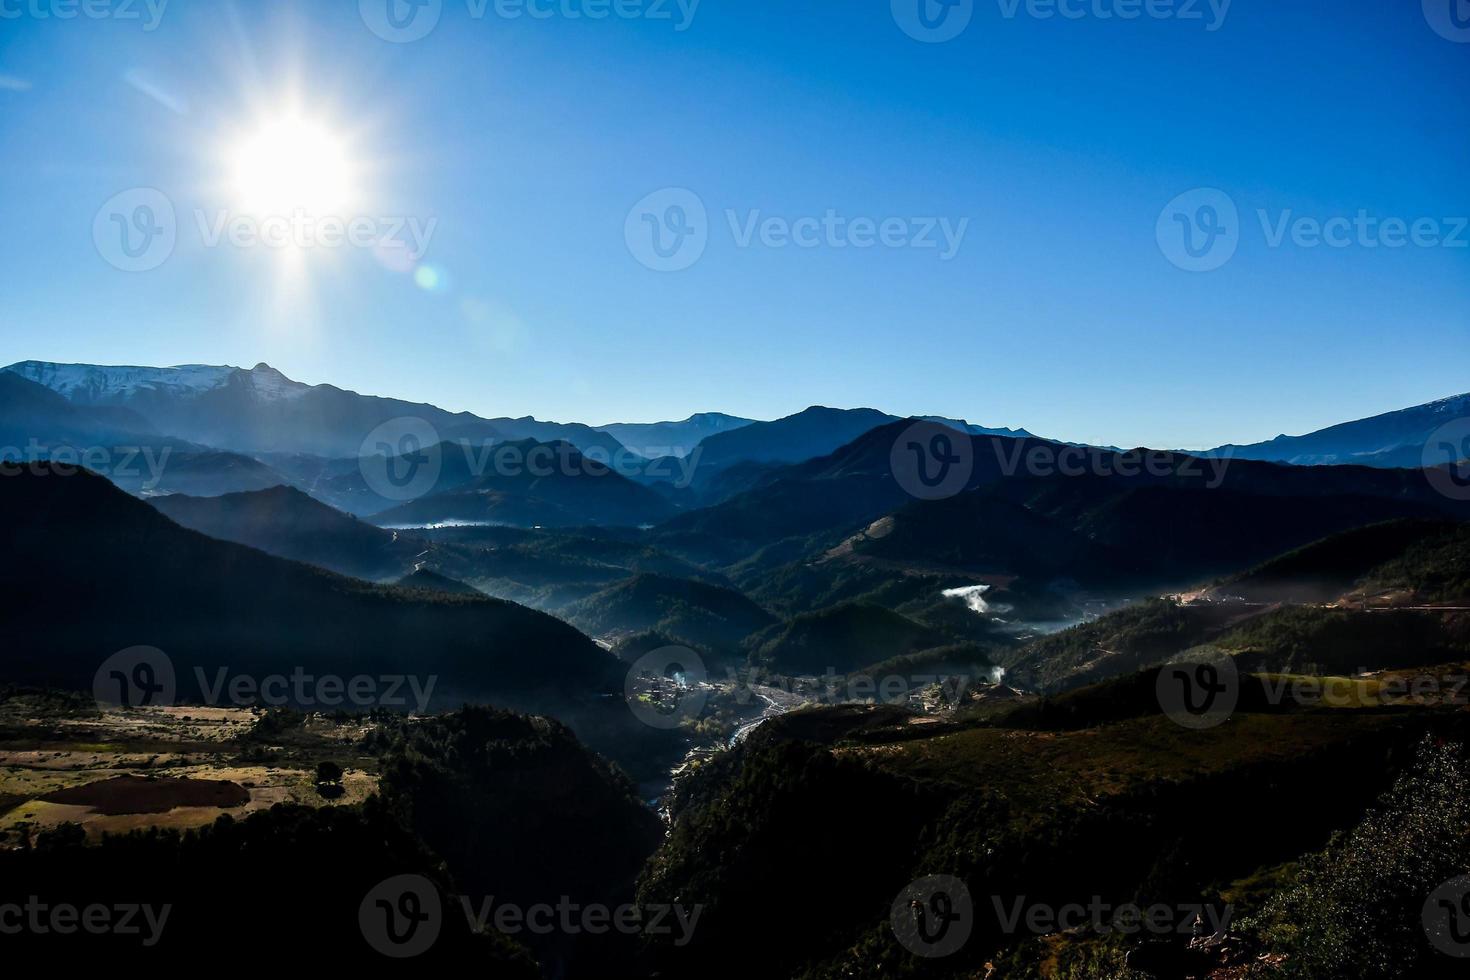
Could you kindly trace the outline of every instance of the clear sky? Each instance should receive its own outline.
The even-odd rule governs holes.
[[[915,0],[0,0],[0,359],[250,366],[261,360],[303,380],[425,401],[484,414],[600,422],[681,418],[708,409],[770,419],[817,404],[965,418],[1092,442],[1196,447],[1297,432],[1470,390],[1470,42],[1416,0],[1062,0],[1071,17],[1013,0],[961,0],[949,18],[971,18],[952,40],[924,30]],[[434,222],[426,252],[415,264],[402,249],[209,243],[217,217],[266,213],[256,196],[283,186],[321,214]],[[174,210],[173,245],[156,269],[123,272],[116,248],[135,219],[158,231],[131,188],[156,188]],[[1423,219],[1421,243],[1387,248],[1377,231],[1351,231],[1342,246],[1303,247],[1296,218]],[[1213,271],[1186,271],[1185,253],[1167,241],[1191,220],[1236,250]],[[651,228],[695,231],[666,272],[651,247]],[[780,227],[742,241],[749,223],[779,217],[807,244],[781,244]],[[1198,188],[1215,188],[1239,211],[1203,213]],[[889,222],[891,245],[863,245],[862,221]],[[944,19],[938,0],[922,0],[941,34],[962,24]],[[404,44],[378,36],[434,26]]]

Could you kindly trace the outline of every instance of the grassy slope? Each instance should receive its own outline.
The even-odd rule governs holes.
[[[1423,727],[1465,728],[1464,713],[1336,710],[1240,713],[1219,728],[1195,733],[1160,717],[1156,711],[1064,730],[994,726],[926,736],[894,715],[860,731],[842,723],[824,733],[811,712],[768,726],[733,760],[725,760],[688,791],[670,839],[644,875],[644,899],[676,894],[710,903],[701,934],[688,950],[664,950],[669,966],[697,969],[716,963],[802,977],[969,976],[993,953],[1018,950],[1018,939],[998,933],[990,898],[1026,895],[1036,901],[1190,901],[1324,843],[1332,829],[1349,826],[1405,759]],[[959,955],[938,964],[921,962],[898,947],[886,923],[888,904],[908,880],[932,873],[956,874],[968,882],[977,906],[976,936]],[[752,952],[740,945],[761,914],[750,907],[762,895],[825,895],[819,910],[804,902],[801,942],[775,940]],[[1099,709],[1131,695],[1103,687],[1092,702]]]

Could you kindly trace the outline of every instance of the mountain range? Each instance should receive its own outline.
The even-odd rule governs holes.
[[[59,393],[74,405],[90,408],[124,408],[159,430],[191,442],[244,453],[300,453],[330,458],[357,457],[369,433],[385,422],[406,416],[424,420],[445,440],[563,439],[584,451],[595,448],[610,455],[623,448],[613,437],[585,425],[549,423],[530,418],[487,420],[466,412],[452,413],[431,405],[360,394],[324,384],[312,386],[293,381],[263,362],[248,370],[237,367],[190,365],[168,368],[120,367],[23,361],[4,369]]]
[[[715,412],[698,413],[678,422],[588,424],[547,422],[531,418],[486,418],[392,398],[363,395],[327,384],[304,385],[262,362],[249,370],[233,366],[185,365],[168,368],[59,363],[31,360],[14,363],[3,370],[59,394],[73,410],[18,394],[13,387],[0,392],[0,431],[10,443],[41,430],[52,437],[105,443],[163,436],[178,442],[251,456],[270,466],[271,459],[301,455],[329,460],[356,459],[369,432],[384,422],[405,416],[425,420],[445,442],[563,441],[605,463],[624,451],[646,459],[682,459],[699,450],[697,480],[707,484],[734,467],[756,468],[798,462],[830,453],[868,430],[903,418],[869,408],[836,409],[817,406],[776,421],[758,421]],[[1422,466],[1426,439],[1441,425],[1470,414],[1470,394],[1462,394],[1297,436],[1282,435],[1263,443],[1223,445],[1203,454],[1298,464],[1356,464],[1389,468]],[[1027,439],[1033,434],[1022,428],[991,428],[936,416],[920,416],[971,434]],[[34,422],[37,413],[47,416],[44,425]],[[675,478],[651,477],[653,483]]]
[[[1457,462],[1444,454],[1447,447],[1434,447],[1426,454],[1426,443],[1437,430],[1449,423],[1470,417],[1470,394],[1461,394],[1413,407],[1339,424],[1300,436],[1280,435],[1266,442],[1246,445],[1226,445],[1211,451],[1210,455],[1227,455],[1242,459],[1277,461],[1301,465],[1334,465],[1351,464],[1390,468],[1413,468]],[[1458,457],[1463,460],[1466,447],[1462,441]]]
[[[650,976],[866,976],[872,964],[905,964],[886,916],[904,884],[954,861],[968,881],[1061,901],[1105,887],[1122,901],[1172,888],[1190,901],[1224,883],[1269,879],[1360,817],[1392,766],[1404,767],[1423,734],[1465,732],[1465,712],[1429,704],[1296,706],[1270,702],[1263,677],[1329,678],[1358,695],[1389,690],[1387,673],[1461,664],[1470,656],[1470,499],[1407,461],[1459,407],[1431,406],[1339,427],[1287,462],[1224,446],[1217,456],[1070,446],[1024,432],[818,406],[768,423],[721,416],[614,430],[460,416],[232,368],[52,370],[0,371],[0,431],[16,455],[48,457],[0,473],[1,528],[5,690],[75,702],[89,727],[99,714],[84,695],[109,659],[143,644],[166,652],[191,729],[215,678],[289,676],[415,678],[429,710],[486,703],[549,716],[523,719],[477,706],[443,718],[333,712],[302,697],[250,716],[248,764],[274,766],[311,731],[330,732],[342,762],[379,769],[378,796],[360,813],[403,820],[460,883],[502,895],[509,866],[526,894],[566,895],[570,879],[642,899],[703,902],[713,923],[686,947],[653,944]],[[1238,667],[1241,699],[1225,725],[1199,731],[1171,722],[1159,693],[1166,664],[1225,655]],[[813,888],[837,871],[840,888],[800,940],[750,946],[770,903],[813,867]],[[935,425],[962,477],[931,500],[897,452],[915,424]],[[666,646],[688,647],[706,669],[696,716],[663,728],[646,713],[688,694],[688,678],[629,666]],[[362,441],[390,411],[412,411],[439,439]],[[988,926],[951,977],[983,975],[1002,936]],[[341,791],[323,754],[304,763],[302,796]],[[1280,817],[1284,802],[1303,818],[1291,840],[1233,833]],[[1051,953],[1022,944],[1004,953],[1022,976]],[[651,459],[627,451],[684,439],[690,453]],[[588,976],[609,973],[601,947],[578,948]],[[537,849],[566,845],[565,861],[548,873]],[[11,813],[29,813],[31,792],[5,793]],[[902,681],[896,700],[879,693],[878,679]],[[88,757],[110,743],[86,727]],[[1074,472],[1044,463],[1064,457],[1085,462]],[[658,798],[667,825],[640,804]],[[555,966],[567,950],[536,947]]]

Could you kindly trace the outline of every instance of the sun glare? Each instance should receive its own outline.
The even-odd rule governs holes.
[[[301,211],[313,216],[339,215],[353,198],[356,175],[347,141],[326,125],[292,113],[263,121],[235,141],[227,150],[228,179],[239,209],[258,216],[291,215]]]

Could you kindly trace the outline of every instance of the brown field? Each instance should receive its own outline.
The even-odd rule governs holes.
[[[296,716],[288,726],[261,727],[268,715],[259,709],[198,707],[102,708],[72,696],[31,693],[0,693],[0,847],[16,846],[21,839],[66,823],[80,824],[90,838],[148,828],[190,829],[205,826],[225,815],[240,816],[284,803],[321,807],[360,803],[377,790],[377,759],[359,748],[372,723],[359,719],[341,720],[318,715]],[[341,796],[324,798],[314,783],[317,763],[330,761],[344,768]]]
[[[176,807],[212,807],[229,808],[243,806],[250,798],[250,794],[237,783],[221,780],[123,775],[56,791],[41,798],[43,802],[90,807],[94,812],[107,815],[164,813]]]

